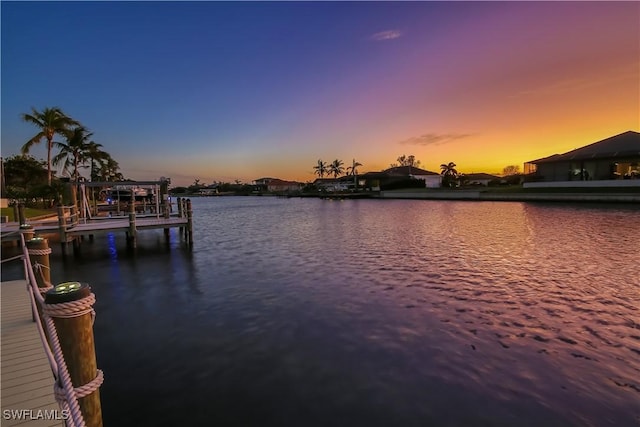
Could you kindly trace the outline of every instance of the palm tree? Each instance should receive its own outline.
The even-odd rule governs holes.
[[[62,172],[70,173],[70,175],[75,182],[79,177],[79,167],[84,165],[89,159],[88,154],[90,148],[91,138],[94,135],[86,130],[83,126],[78,126],[65,132],[65,137],[68,143],[55,143],[56,146],[60,148],[60,152],[53,159],[53,166],[62,165]]]
[[[318,160],[316,166],[314,166],[315,172],[320,178],[323,178],[325,174],[328,174],[328,166],[324,161],[320,160]]]
[[[47,140],[47,165],[48,185],[51,185],[52,176],[51,167],[51,153],[53,146],[53,139],[55,134],[63,134],[69,127],[80,124],[63,113],[60,108],[56,107],[42,109],[41,113],[32,107],[32,114],[22,114],[23,121],[34,124],[40,131],[22,146],[22,154],[27,154],[33,145],[40,143],[43,138]]]
[[[352,161],[352,166],[347,167],[346,170],[346,174],[349,175],[357,175],[357,167],[362,166],[362,164],[358,162],[354,161],[356,160],[354,158]]]
[[[90,181],[97,181],[98,179],[97,172],[98,164],[109,156],[109,154],[101,150],[102,144],[96,143],[92,141],[88,143],[88,146],[86,152],[87,159],[90,163]]]
[[[456,169],[456,164],[452,162],[447,163],[449,164],[441,164],[440,169],[441,167],[441,173],[443,176],[443,186],[452,187],[454,186],[455,182],[459,175]]]
[[[354,179],[354,185],[357,189],[357,167],[362,165],[361,163],[357,162],[353,158],[352,162],[352,166],[348,167],[347,167],[346,171],[347,175],[353,175]]]
[[[344,173],[343,161],[336,159],[329,166],[329,173],[334,175],[334,178],[336,178],[340,175]]]
[[[105,153],[106,155],[105,159],[101,161],[98,167],[96,174],[100,181],[112,182],[115,181],[124,181],[124,177],[119,171],[119,166],[118,162],[114,160],[111,156]]]

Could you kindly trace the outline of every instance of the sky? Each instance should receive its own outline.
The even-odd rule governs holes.
[[[173,186],[240,180],[246,183],[263,176],[305,182],[315,179],[313,167],[319,159],[329,162],[340,158],[348,167],[354,159],[363,165],[358,172],[384,170],[401,155],[414,155],[426,170],[439,171],[441,163],[455,162],[460,172],[500,173],[505,166],[524,162],[568,151],[629,130],[640,131],[640,2],[1,2],[1,151],[4,158],[15,154],[38,130],[20,119],[22,113],[56,106],[94,132],[92,138],[117,160],[125,177],[144,181],[170,176]],[[46,159],[45,141],[30,152],[37,158]]]

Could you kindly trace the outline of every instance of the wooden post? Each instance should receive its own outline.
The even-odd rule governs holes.
[[[18,224],[24,224],[26,221],[26,219],[24,211],[24,206],[22,203],[18,203],[17,206],[18,216],[16,220],[20,223]]]
[[[25,242],[26,244],[31,261],[34,266],[39,266],[36,270],[35,275],[37,284],[39,288],[46,288],[51,286],[50,271],[50,259],[49,255],[51,252],[47,238],[35,237]]]
[[[187,209],[186,198],[182,198],[182,199],[179,204],[181,208],[182,218],[186,218],[187,216]],[[182,238],[186,241],[187,241],[188,235],[188,231],[186,226],[182,227],[180,227],[180,231]]]
[[[191,200],[187,199],[186,203],[187,213],[187,218],[188,242],[189,246],[192,246],[193,242],[193,228],[192,213],[192,209]]]
[[[77,311],[77,314],[64,314],[63,318],[49,310],[58,308],[56,306],[90,297],[91,289],[88,285],[75,282],[60,283],[45,294],[44,310],[53,320],[60,344],[64,359],[68,369],[72,384],[76,388],[88,384],[98,376],[93,329],[93,315],[92,311],[83,310]],[[99,389],[86,396],[77,400],[87,427],[99,427],[103,426]]]
[[[22,235],[24,236],[24,240],[25,242],[32,239],[34,237],[35,233],[32,225],[23,223],[19,226]]]
[[[183,200],[181,197],[177,197],[177,201],[178,215],[179,218],[183,218],[185,214],[185,212],[183,208]],[[180,226],[179,229],[179,235],[184,235],[184,227]]]
[[[136,241],[136,219],[135,206],[135,202],[133,199],[130,204],[129,215],[129,235],[128,242],[131,247],[135,248],[137,244]]]
[[[163,197],[164,197],[163,202],[163,214],[164,218],[169,218],[170,216],[170,207],[169,196],[165,194]]]
[[[26,245],[29,256],[35,269],[34,273],[37,285],[42,295],[51,286],[50,271],[50,259],[49,255],[51,252],[47,238],[36,237],[26,241]],[[46,326],[42,314],[42,308],[40,304],[37,304],[37,308],[43,328],[46,330]],[[35,321],[35,313],[33,313],[33,321]]]
[[[58,206],[58,220],[60,240],[62,250],[63,254],[66,254],[67,239],[66,230],[66,220],[64,214],[65,214],[65,210],[64,206]]]

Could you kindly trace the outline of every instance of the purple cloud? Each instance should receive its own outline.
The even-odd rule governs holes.
[[[400,31],[396,30],[387,30],[385,31],[379,32],[372,35],[371,38],[372,39],[376,41],[381,41],[394,39],[398,38],[402,35]]]
[[[434,145],[439,145],[444,144],[472,136],[472,134],[441,134],[429,133],[421,136],[413,137],[407,139],[399,142],[399,144],[406,145],[419,145],[423,146]]]

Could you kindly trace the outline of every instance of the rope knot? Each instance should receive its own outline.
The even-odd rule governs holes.
[[[102,370],[97,369],[97,373],[95,378],[89,382],[81,386],[75,387],[73,388],[73,392],[76,399],[80,399],[89,395],[100,388],[104,380],[104,375]],[[64,388],[56,382],[54,384],[54,395],[57,402],[66,401],[67,399]]]

